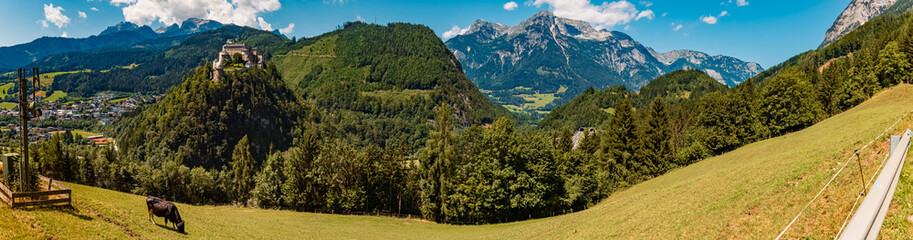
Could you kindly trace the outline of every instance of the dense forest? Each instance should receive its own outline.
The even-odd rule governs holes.
[[[231,157],[233,147],[246,135],[251,140],[251,152],[260,159],[265,159],[271,148],[282,149],[288,148],[293,139],[293,133],[298,126],[299,118],[307,118],[307,107],[285,86],[274,65],[270,64],[264,68],[252,68],[242,72],[229,72],[216,84],[211,79],[212,65],[208,64],[198,68],[179,85],[171,89],[159,103],[117,120],[112,131],[115,135],[123,158],[145,162],[160,162],[167,159],[178,161],[191,167],[198,166],[209,168],[218,168],[226,165]]]
[[[384,26],[355,22],[346,24],[342,29],[313,38],[298,41],[298,49],[276,56],[275,60],[283,76],[290,87],[308,101],[315,103],[317,108],[321,109],[320,118],[322,133],[329,137],[350,139],[359,146],[376,145],[381,147],[405,145],[413,153],[421,147],[430,130],[429,120],[434,118],[434,108],[443,103],[451,107],[457,119],[453,124],[462,127],[490,124],[500,117],[509,115],[506,109],[491,103],[462,73],[462,66],[430,28],[414,24],[395,23]]]
[[[619,190],[701,160],[753,142],[797,131],[856,105],[881,90],[911,80],[909,57],[913,52],[913,14],[878,17],[828,47],[804,53],[732,89],[719,88],[698,71],[679,71],[657,80],[654,85],[636,94],[621,86],[599,91],[591,89],[551,114],[536,131],[519,130],[512,119],[497,114],[498,110],[478,105],[470,94],[481,94],[459,74],[460,66],[426,27],[401,24],[382,26],[354,23],[326,35],[293,43],[298,48],[276,58],[279,64],[228,75],[225,83],[213,84],[208,79],[210,66],[200,66],[158,104],[140,110],[115,124],[120,153],[107,148],[85,148],[65,135],[38,144],[34,151],[43,152],[38,167],[43,174],[70,181],[199,204],[228,203],[317,212],[350,213],[360,212],[418,214],[429,220],[458,224],[480,224],[523,220],[585,209]],[[597,128],[595,134],[584,134],[578,145],[571,141],[574,129],[585,126]],[[425,69],[435,75],[422,75]]]
[[[601,126],[613,116],[614,107],[619,99],[629,98],[634,108],[642,108],[650,105],[655,98],[661,98],[665,104],[679,103],[688,100],[695,100],[713,92],[723,92],[728,90],[727,86],[718,82],[700,70],[679,70],[664,75],[652,81],[641,88],[639,92],[628,91],[625,86],[614,86],[600,91],[590,88],[567,104],[559,107],[544,117],[538,125],[540,130],[559,130],[563,128],[597,127]]]

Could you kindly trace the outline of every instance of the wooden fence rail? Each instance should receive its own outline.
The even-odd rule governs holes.
[[[0,183],[0,199],[9,206],[14,208],[18,207],[48,205],[62,203],[71,204],[71,198],[72,190],[65,186],[44,176],[39,175],[39,179],[49,184],[50,189],[46,191],[20,192],[13,192],[6,186],[2,183]],[[59,195],[64,195],[66,196],[53,199],[35,200],[44,197],[58,196]]]

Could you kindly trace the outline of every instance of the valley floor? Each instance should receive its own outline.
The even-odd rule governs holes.
[[[103,238],[170,239],[181,238],[234,239],[339,239],[549,239],[558,238],[581,239],[608,238],[641,239],[773,239],[841,166],[853,152],[877,137],[901,116],[913,110],[913,85],[901,85],[885,91],[859,106],[798,132],[748,145],[731,152],[679,169],[614,194],[597,205],[585,211],[550,218],[510,223],[478,226],[459,226],[438,224],[421,220],[363,216],[350,216],[253,209],[228,206],[193,206],[177,204],[187,224],[187,235],[147,222],[145,197],[68,183],[73,190],[74,208],[44,208],[16,210],[0,206],[0,235],[15,238],[57,238],[70,239]],[[799,219],[784,237],[833,238],[843,222],[860,188],[857,163],[852,163]],[[887,238],[903,238],[911,226],[905,219],[913,212],[909,198],[895,197],[891,213],[882,234]],[[884,135],[862,152],[865,176],[872,176],[887,151],[888,144]],[[896,195],[910,196],[911,158],[903,174],[907,180],[901,182]],[[909,117],[888,133],[897,134],[903,128],[913,128]]]

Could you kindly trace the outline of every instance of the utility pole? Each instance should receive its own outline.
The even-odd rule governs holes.
[[[28,106],[28,100],[27,89],[28,81],[22,77],[22,70],[21,67],[18,71],[19,97],[20,121],[20,153],[19,182],[19,191],[27,191],[27,185],[28,157],[28,114],[27,110]]]
[[[33,179],[28,179],[29,173],[29,156],[28,121],[31,115],[36,117],[40,116],[40,112],[37,108],[37,103],[31,105],[28,98],[28,80],[22,77],[22,68],[18,69],[19,98],[20,120],[20,135],[21,145],[19,179],[20,191],[32,191],[31,186],[27,185]],[[33,68],[33,79],[32,77],[33,86],[37,89],[40,83],[39,68]],[[37,97],[33,92],[33,98]]]

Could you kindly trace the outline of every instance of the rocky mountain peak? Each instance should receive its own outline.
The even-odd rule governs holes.
[[[543,10],[539,12],[531,17],[530,19],[541,17],[548,18],[554,18],[555,16],[551,11],[547,10]]]
[[[580,20],[558,17],[548,10],[543,10],[533,16],[506,30],[506,34],[513,36],[518,34],[539,31],[554,32],[554,34],[583,39],[592,39],[604,41],[612,36],[611,32],[604,30],[597,30],[588,22]]]
[[[122,22],[118,24],[113,26],[108,27],[108,28],[99,34],[100,35],[106,35],[121,31],[129,31],[136,30],[139,28],[137,25],[130,22]]]
[[[126,32],[130,31],[139,33],[142,36],[147,37],[151,37],[156,34],[150,27],[146,26],[139,26],[135,24],[128,22],[122,22],[118,24],[107,28],[97,36],[102,36],[111,35],[120,32]]]
[[[898,0],[853,0],[847,7],[838,17],[826,33],[825,38],[819,47],[819,48],[823,48],[836,41],[843,36],[851,32],[869,20],[880,15],[886,10],[895,4]]]
[[[225,25],[221,23],[213,20],[194,18],[189,18],[181,23],[180,25],[176,24],[173,24],[169,26],[162,26],[155,30],[155,32],[160,34],[172,36],[179,35],[201,32],[220,28]]]
[[[499,36],[505,32],[509,27],[503,24],[488,22],[480,19],[475,21],[463,35],[467,35],[476,33],[481,32],[490,37],[495,37]]]

